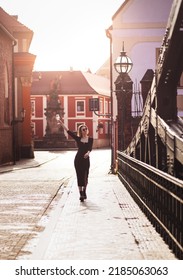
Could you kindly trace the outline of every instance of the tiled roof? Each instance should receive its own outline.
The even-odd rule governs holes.
[[[89,84],[96,92],[104,95],[110,95],[110,83],[109,79],[105,78],[105,77],[94,74],[93,74],[86,72],[82,72],[82,73]]]
[[[105,77],[109,79],[110,77],[110,58],[108,58],[104,63],[96,72],[97,75]]]
[[[60,94],[69,94],[76,95],[80,94],[87,95],[91,95],[100,94],[110,96],[110,91],[109,80],[103,77],[94,74],[88,73],[84,73],[80,71],[45,71],[41,72],[33,72],[33,77],[31,91],[31,95],[36,95],[49,94],[51,87],[51,85],[55,79],[60,79]]]
[[[13,16],[10,15],[6,12],[0,7],[0,21],[9,31],[9,32],[13,34],[15,32],[28,32],[33,33],[33,31],[32,31],[24,25],[19,22],[16,18],[17,17]]]

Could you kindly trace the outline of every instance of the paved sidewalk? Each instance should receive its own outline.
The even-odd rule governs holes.
[[[90,170],[89,184],[87,193],[88,199],[83,203],[79,202],[79,197],[75,179],[71,180],[57,206],[50,217],[50,221],[42,235],[32,255],[27,257],[30,259],[53,260],[107,260],[111,259],[138,260],[147,260],[151,259],[156,260],[176,259],[174,255],[167,246],[143,213],[133,200],[116,175],[108,174],[108,160],[106,160],[102,166]]]
[[[8,165],[1,165],[0,168],[0,173],[2,173],[14,171],[22,169],[32,168],[37,167],[41,165],[58,157],[58,155],[53,153],[54,152],[44,151],[45,152],[40,151],[36,151],[34,155],[36,156],[32,159],[21,159],[20,161],[16,161],[16,164]]]

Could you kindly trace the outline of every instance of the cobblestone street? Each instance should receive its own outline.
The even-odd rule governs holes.
[[[12,172],[8,172],[7,168],[1,168],[1,172],[0,191],[1,195],[0,214],[0,259],[34,260],[95,259],[111,259],[148,260],[152,259],[156,260],[165,259],[173,260],[177,259],[136,204],[119,180],[117,175],[109,174],[110,162],[110,150],[94,150],[91,154],[91,164],[88,191],[88,198],[83,204],[79,200],[78,192],[73,164],[73,159],[76,151],[62,152],[37,152],[34,160],[27,162],[17,164]]]
[[[64,154],[60,155],[60,154],[45,152],[36,152],[37,159],[18,162],[16,166],[10,167],[2,167],[0,170],[0,227],[0,259],[16,259],[17,257],[26,253],[22,249],[27,242],[38,235],[44,228],[44,225],[48,218],[48,214],[53,204],[62,194],[61,189],[64,188],[64,182],[67,183],[68,172],[62,168],[62,173],[60,168],[63,164]],[[43,219],[44,222],[40,223]]]

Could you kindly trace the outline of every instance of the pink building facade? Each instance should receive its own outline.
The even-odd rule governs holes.
[[[110,115],[111,104],[110,97],[110,88],[108,79],[89,73],[84,73],[80,71],[44,71],[42,72],[33,72],[33,77],[31,93],[31,107],[32,123],[35,146],[39,141],[39,146],[46,133],[47,122],[45,114],[45,110],[47,107],[50,91],[55,79],[59,80],[59,84],[57,90],[59,102],[63,111],[63,116],[62,118],[66,126],[73,131],[77,131],[77,127],[81,124],[84,124],[88,126],[90,134],[94,139],[94,148],[109,147],[110,145],[110,134],[111,136]],[[94,98],[98,99],[100,107],[99,111],[95,112],[90,110],[90,100]],[[66,139],[71,140],[66,133]]]

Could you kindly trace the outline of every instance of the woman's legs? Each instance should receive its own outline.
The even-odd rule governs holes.
[[[84,196],[86,200],[87,198],[86,193],[86,189],[88,184],[88,180],[89,170],[89,165],[88,167],[85,171],[84,180]]]
[[[87,198],[86,194],[86,190],[88,182],[88,177],[90,164],[89,159],[87,162],[86,160],[84,161],[85,165],[80,163],[81,164],[79,164],[75,162],[75,166],[77,177],[78,186],[80,195],[80,200],[83,201]]]
[[[86,190],[88,182],[88,177],[86,177],[85,180],[84,191],[83,189],[84,194],[84,198],[87,199]]]

